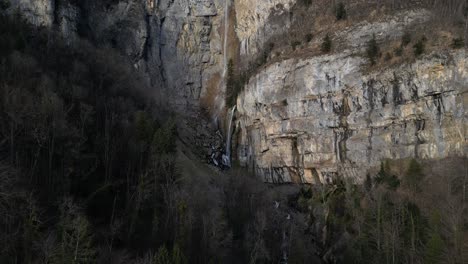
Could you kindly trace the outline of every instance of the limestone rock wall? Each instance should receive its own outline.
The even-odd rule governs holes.
[[[55,0],[33,0],[35,1],[27,0],[12,0],[8,2],[10,5],[10,10],[13,14],[13,12],[18,12],[24,16],[27,20],[34,24],[39,26],[43,26],[47,27],[52,25],[54,21]]]
[[[158,4],[157,14],[161,18],[160,29],[161,34],[160,47],[161,60],[164,69],[163,77],[167,86],[166,96],[170,96],[171,107],[175,107],[180,113],[187,113],[199,106],[199,101],[206,91],[208,84],[215,74],[222,72],[223,64],[223,36],[222,31],[224,23],[224,1],[206,0],[178,1],[162,0]]]
[[[236,0],[235,5],[237,25],[236,32],[240,42],[240,56],[248,56],[256,54],[262,49],[265,42],[272,36],[276,34],[280,34],[288,30],[290,25],[289,16],[289,11],[296,1],[297,0],[264,0],[260,1],[254,0]],[[281,19],[275,19],[275,17],[281,17]]]
[[[305,55],[279,61],[265,67],[252,76],[237,100],[237,158],[241,165],[250,168],[267,182],[281,183],[285,182],[322,183],[329,181],[338,174],[360,182],[370,168],[378,166],[385,158],[396,159],[414,157],[424,159],[436,159],[452,156],[466,156],[468,152],[467,136],[468,98],[468,58],[465,50],[443,50],[423,56],[414,62],[392,67],[381,68],[369,73],[367,60],[364,56],[367,42],[375,35],[378,42],[399,41],[408,26],[424,25],[432,14],[424,9],[416,9],[385,16],[373,22],[363,21],[332,34],[336,53],[327,55]],[[251,38],[269,26],[254,22],[254,26],[248,30],[237,29],[240,40]],[[271,7],[268,15],[270,22],[276,10]],[[314,38],[312,45],[320,46],[321,38]],[[242,16],[237,8],[238,18]]]
[[[430,54],[414,63],[370,74],[361,73],[361,68],[365,62],[364,58],[343,53],[298,60],[292,59],[273,64],[253,77],[238,100],[239,118],[239,141],[238,156],[242,164],[251,166],[266,182],[325,182],[337,173],[360,180],[370,166],[376,166],[385,158],[419,157],[425,159],[435,159],[455,155],[466,155],[468,87],[468,57],[464,51]]]

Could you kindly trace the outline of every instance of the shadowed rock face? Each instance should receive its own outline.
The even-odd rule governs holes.
[[[251,165],[259,175],[269,182],[323,182],[338,172],[361,181],[366,169],[377,165],[385,158],[397,159],[411,157],[433,159],[466,154],[466,95],[468,79],[467,57],[464,51],[441,54],[431,54],[414,63],[370,74],[363,74],[360,69],[366,61],[362,58],[348,55],[344,53],[298,60],[287,60],[271,65],[252,78],[238,100],[240,135],[239,158],[244,165]]]
[[[88,39],[96,45],[110,46],[116,48],[129,58],[129,62],[146,75],[148,81],[154,89],[152,95],[160,105],[181,115],[180,123],[181,135],[185,141],[204,147],[202,152],[208,152],[209,147],[204,138],[214,138],[214,133],[208,118],[200,114],[200,102],[210,88],[220,99],[209,103],[222,105],[211,107],[221,109],[224,101],[222,98],[224,89],[218,80],[223,68],[223,46],[224,0],[195,0],[185,1],[163,0],[109,0],[97,1],[85,0],[81,1],[71,0],[11,0],[11,7],[8,11],[12,13],[18,10],[23,17],[33,24],[60,30],[66,40],[73,44],[73,38],[79,36]]]
[[[222,70],[222,37],[218,31],[224,22],[223,14],[224,6],[224,0],[203,0],[185,1],[163,0],[110,0],[106,1],[44,0],[31,1],[27,0],[11,0],[10,12],[20,11],[21,15],[35,25],[49,27],[58,26],[65,38],[72,37],[76,35],[84,36],[100,45],[109,45],[119,49],[139,68],[148,73],[148,77],[154,84],[156,90],[161,91],[162,102],[169,104],[174,109],[181,113],[185,113],[196,110],[200,96],[204,93],[203,87],[213,74],[218,73]]]

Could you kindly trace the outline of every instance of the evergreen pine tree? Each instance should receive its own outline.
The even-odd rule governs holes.
[[[154,264],[172,264],[171,262],[171,258],[167,249],[163,244],[158,250],[155,256],[154,257]]]
[[[323,40],[322,43],[321,47],[321,51],[327,53],[331,51],[332,47],[332,41],[330,36],[327,32],[327,34]]]
[[[377,57],[379,56],[380,50],[378,44],[376,40],[375,34],[373,34],[372,39],[368,42],[367,49],[367,55],[370,61],[371,65],[374,65],[376,62]]]
[[[336,19],[339,20],[343,20],[347,18],[347,12],[345,6],[343,2],[341,2],[337,5],[336,10]]]

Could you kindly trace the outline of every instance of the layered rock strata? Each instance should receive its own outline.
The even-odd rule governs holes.
[[[361,70],[367,62],[361,57],[345,53],[320,56],[307,59],[290,59],[271,65],[252,78],[236,103],[239,110],[239,141],[238,156],[242,165],[250,165],[266,182],[301,182],[314,183],[325,182],[339,173],[360,181],[369,167],[380,165],[381,160],[414,157],[425,159],[436,159],[454,155],[466,155],[468,86],[468,55],[462,50],[456,52],[434,53],[412,63],[368,74]]]

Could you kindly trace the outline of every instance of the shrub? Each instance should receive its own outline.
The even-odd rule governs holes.
[[[172,264],[183,264],[187,263],[187,260],[179,246],[176,243],[173,247],[172,252]]]
[[[301,42],[297,40],[293,41],[292,40],[291,44],[290,44],[293,50],[296,50],[297,46],[301,45]]]
[[[464,39],[462,38],[454,38],[452,41],[451,47],[454,49],[459,49],[464,47]]]
[[[339,20],[343,20],[347,18],[347,12],[345,6],[343,2],[341,2],[337,5],[336,10],[336,19]]]
[[[374,65],[376,62],[377,57],[379,56],[380,50],[374,34],[373,33],[372,39],[368,42],[367,47],[367,55],[370,61],[371,65]]]
[[[368,174],[366,174],[366,177],[364,183],[364,187],[366,191],[370,191],[372,188],[372,179],[370,175]]]
[[[332,41],[329,34],[327,32],[327,34],[324,38],[321,45],[321,51],[327,53],[331,51],[332,47]]]
[[[274,49],[275,45],[273,42],[269,42],[267,45],[267,48],[266,49],[269,53]]]
[[[391,175],[388,162],[383,163],[382,161],[380,170],[375,179],[376,184],[385,184],[388,188],[392,190],[396,190],[400,185],[400,180],[395,175]]]
[[[425,259],[426,263],[430,264],[443,263],[444,242],[440,235],[436,232],[432,231],[430,235],[429,240],[426,245],[425,255]]]
[[[159,264],[171,264],[171,262],[172,262],[170,257],[169,252],[165,246],[163,244],[158,250],[154,258],[154,263]]]
[[[414,53],[416,57],[420,56],[421,55],[425,52],[425,45],[426,39],[427,38],[423,37],[413,46]]]
[[[401,41],[401,45],[402,47],[406,47],[411,41],[411,35],[407,30],[403,35]]]
[[[404,183],[405,187],[414,192],[419,192],[420,190],[419,183],[423,180],[424,176],[421,165],[414,159],[413,158],[410,162],[409,166],[404,178]]]
[[[269,56],[273,50],[275,46],[276,45],[272,42],[269,42],[264,45],[262,54],[260,60],[260,64],[262,64],[266,62]]]
[[[4,10],[8,9],[11,5],[9,1],[7,0],[0,0],[0,10]]]
[[[93,247],[93,238],[91,232],[91,228],[90,224],[84,215],[81,213],[79,208],[68,198],[60,205],[61,216],[60,216],[58,240],[59,244],[55,257],[56,263],[92,263],[95,257],[96,253]]]
[[[137,131],[136,132],[138,140],[142,141],[146,144],[150,141],[154,130],[153,123],[150,117],[146,112],[142,111],[139,111],[135,113],[135,126]]]
[[[306,33],[305,40],[307,43],[311,42],[313,38],[313,34],[309,33],[307,35]]]
[[[157,129],[154,133],[151,146],[153,155],[160,155],[165,154],[174,153],[176,149],[176,140],[177,132],[175,120],[168,120],[163,126]]]
[[[301,211],[306,211],[309,205],[313,195],[312,194],[312,190],[309,188],[303,189],[305,188],[301,188],[299,196],[297,201],[297,205]]]
[[[312,0],[301,0],[300,3],[301,3],[305,6],[308,7],[312,4]]]
[[[384,61],[390,61],[392,58],[393,57],[391,53],[389,52],[387,52],[384,59],[386,60]]]
[[[403,48],[399,47],[397,48],[395,48],[394,51],[395,56],[402,56],[403,52]]]
[[[268,59],[268,58],[273,50],[275,46],[276,45],[272,42],[268,42],[270,43],[266,43],[263,48],[263,52],[261,54],[256,60],[257,67],[258,66],[260,66],[266,63]]]

